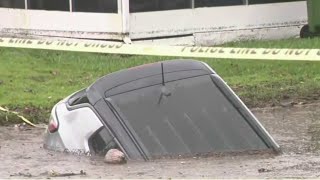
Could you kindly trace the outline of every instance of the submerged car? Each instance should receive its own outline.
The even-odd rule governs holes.
[[[251,112],[222,79],[204,62],[193,60],[170,60],[140,66],[115,72],[102,77],[88,87],[75,93],[56,104],[52,110],[49,124],[45,136],[44,146],[49,149],[58,150],[79,151],[92,154],[104,154],[110,149],[117,148],[125,154],[127,159],[140,160],[147,160],[161,157],[188,156],[210,153],[261,151],[267,150],[278,151],[279,146]]]

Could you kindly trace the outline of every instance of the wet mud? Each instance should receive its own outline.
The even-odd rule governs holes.
[[[263,154],[198,158],[174,159],[158,160],[150,162],[129,162],[123,165],[111,165],[103,163],[103,158],[85,156],[49,151],[42,148],[42,140],[44,129],[40,129],[18,130],[13,127],[0,127],[0,178],[100,178],[157,178],[161,179],[166,178],[303,178],[315,178],[320,177],[320,104],[313,104],[300,106],[254,109],[253,112],[281,147],[282,153],[278,155]]]

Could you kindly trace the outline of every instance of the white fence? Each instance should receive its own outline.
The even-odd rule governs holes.
[[[208,45],[217,44],[233,40],[246,39],[269,39],[293,37],[298,35],[302,24],[307,24],[307,13],[305,1],[248,5],[223,6],[219,7],[208,7],[158,11],[140,12],[129,13],[129,0],[117,0],[117,12],[112,13],[90,12],[73,12],[74,8],[70,2],[69,11],[44,10],[24,9],[0,8],[0,32],[3,36],[7,35],[14,36],[44,36],[70,38],[80,38],[93,39],[116,40],[121,41],[125,39],[138,43],[191,44],[203,44]]]

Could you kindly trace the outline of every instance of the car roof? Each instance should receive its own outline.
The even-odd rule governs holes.
[[[117,140],[130,159],[152,159],[158,156],[182,154],[206,153],[208,150],[218,152],[254,150],[278,150],[279,147],[269,134],[231,89],[207,64],[194,60],[169,60],[135,67],[119,71],[102,77],[86,89],[88,99],[100,116],[105,125]],[[166,96],[166,104],[160,106],[162,94]],[[154,143],[163,150],[154,150]],[[194,86],[182,86],[183,82],[189,85],[193,82]],[[165,95],[166,91],[172,93]],[[168,146],[162,145],[164,141]],[[195,141],[198,145],[193,147]]]
[[[163,65],[163,70],[164,74],[170,74],[170,76],[166,76],[166,81],[186,78],[192,76],[197,76],[207,74],[214,74],[215,72],[211,69],[204,63],[200,61],[188,59],[186,60],[177,59],[171,60],[147,64],[126,69],[115,72],[104,76],[99,79],[87,88],[87,92],[88,98],[91,104],[93,104],[102,98],[105,98],[106,96],[137,88],[135,83],[130,83],[133,85],[124,86],[125,84],[146,78],[152,77],[154,78],[150,80],[145,82],[140,86],[149,86],[154,84],[161,83],[161,78],[162,73],[161,64]],[[123,88],[119,88],[120,85]],[[194,73],[189,73],[192,71]]]

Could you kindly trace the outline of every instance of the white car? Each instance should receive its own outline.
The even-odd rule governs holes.
[[[169,60],[140,66],[112,73],[101,78],[87,88],[79,91],[66,98],[55,105],[52,111],[44,142],[46,148],[56,150],[78,151],[93,154],[105,154],[110,148],[117,148],[125,154],[127,159],[146,160],[165,157],[186,156],[192,156],[211,153],[242,152],[251,151],[279,151],[278,145],[250,111],[229,87],[206,63],[193,60]]]

